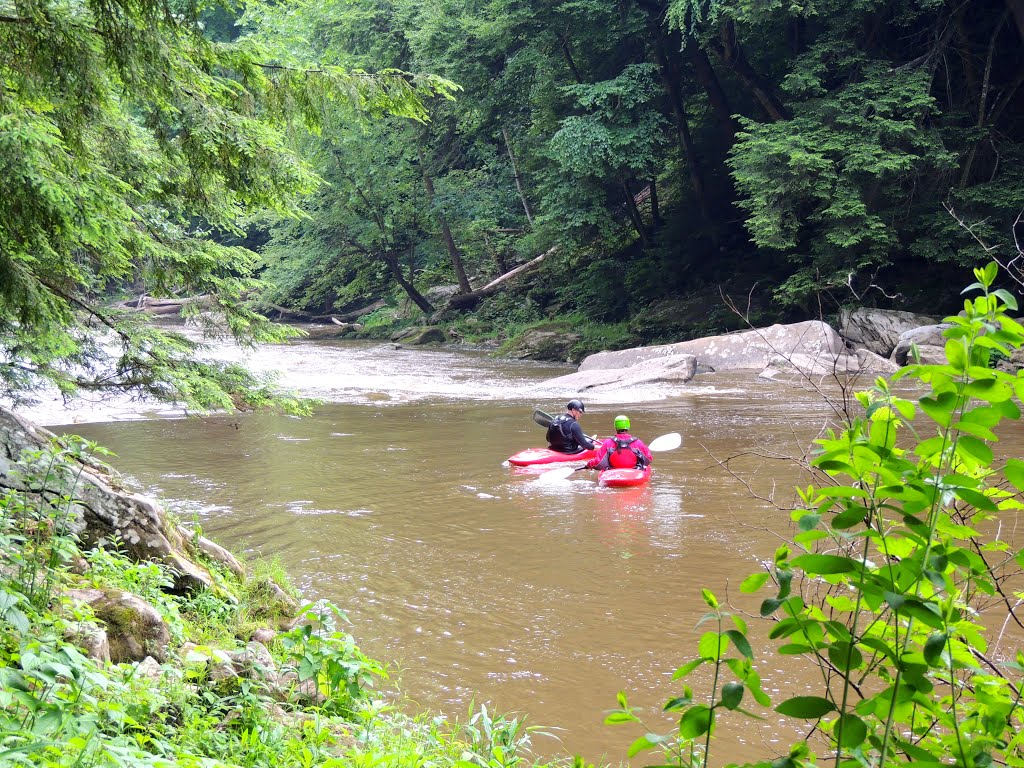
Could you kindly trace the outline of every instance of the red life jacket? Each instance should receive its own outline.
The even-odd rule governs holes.
[[[632,443],[638,439],[631,437],[627,439],[614,436],[615,448],[608,453],[608,462],[611,467],[616,468],[626,468],[643,467],[646,463],[646,457],[637,449],[632,447]]]

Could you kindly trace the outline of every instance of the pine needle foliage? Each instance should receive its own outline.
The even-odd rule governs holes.
[[[294,152],[288,129],[295,118],[315,127],[330,112],[374,115],[387,112],[423,120],[422,94],[446,87],[443,81],[390,71],[374,74],[306,63],[251,37],[221,44],[205,39],[199,18],[202,6],[189,0],[27,0],[0,0],[0,179],[0,393],[11,397],[50,382],[68,393],[78,388],[126,390],[207,409],[262,401],[268,391],[242,370],[198,361],[196,342],[151,326],[131,310],[109,308],[103,298],[120,289],[168,297],[203,297],[202,307],[220,317],[218,329],[245,344],[281,339],[289,334],[252,311],[245,301],[258,287],[253,280],[254,254],[221,244],[219,235],[241,232],[246,216],[270,212],[287,218],[300,215],[299,200],[318,186],[319,178]]]

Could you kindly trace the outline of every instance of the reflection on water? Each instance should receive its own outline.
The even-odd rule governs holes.
[[[317,358],[315,387],[350,392],[350,375],[380,377],[373,387],[387,390],[390,370],[407,387],[420,386],[416,397],[393,390],[386,404],[361,395],[323,405],[307,420],[264,414],[81,425],[73,429],[116,450],[115,465],[143,490],[168,498],[199,520],[206,532],[229,547],[278,556],[309,598],[330,598],[347,612],[360,645],[374,657],[395,662],[404,692],[420,705],[461,717],[472,699],[494,709],[529,713],[529,723],[560,727],[561,742],[537,737],[540,754],[575,754],[619,762],[638,733],[601,724],[619,689],[631,692],[631,702],[648,708],[648,725],[660,729],[659,704],[680,691],[671,673],[695,653],[704,586],[745,607],[737,584],[775,550],[790,520],[766,501],[789,502],[798,477],[783,456],[802,455],[830,414],[817,397],[797,390],[720,377],[682,388],[673,396],[647,392],[587,399],[585,430],[607,432],[616,413],[628,412],[636,434],[647,440],[674,430],[685,436],[682,449],[655,455],[655,477],[646,488],[600,488],[589,470],[557,483],[541,482],[536,471],[502,466],[508,455],[544,440],[530,416],[536,405],[556,413],[567,393],[536,397],[551,370],[450,353],[401,353],[403,369],[395,369],[393,350],[377,349],[377,371],[371,352],[358,347],[363,362],[347,359],[342,346]],[[761,730],[744,725],[741,737],[727,744],[730,760],[763,755],[776,736],[771,721]],[[793,686],[791,672],[762,669],[767,689]]]

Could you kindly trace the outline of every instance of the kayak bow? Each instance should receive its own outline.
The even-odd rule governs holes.
[[[599,472],[599,484],[609,487],[626,487],[642,485],[649,481],[652,473],[652,467],[649,465],[643,469],[631,468],[613,468]]]
[[[569,454],[556,451],[546,448],[528,448],[509,457],[508,462],[515,466],[526,466],[557,463],[587,461],[595,457],[596,450],[585,450],[575,453]]]

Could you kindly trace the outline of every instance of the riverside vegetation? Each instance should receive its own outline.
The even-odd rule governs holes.
[[[857,396],[865,414],[848,420],[844,430],[819,438],[813,465],[817,482],[799,490],[800,504],[793,514],[797,532],[763,571],[745,578],[740,591],[754,594],[771,581],[776,591],[760,603],[760,616],[773,622],[768,637],[782,641],[775,654],[802,658],[810,665],[819,689],[775,704],[776,714],[808,723],[808,737],[797,741],[787,754],[757,764],[774,768],[797,768],[822,762],[851,767],[902,764],[972,768],[1023,764],[1024,652],[1020,651],[1023,552],[1004,539],[1000,517],[1023,509],[1024,460],[995,458],[996,429],[1005,419],[1019,420],[1024,376],[993,369],[992,364],[1024,343],[1024,327],[1006,314],[1018,308],[1012,293],[993,287],[999,269],[995,263],[974,271],[977,281],[965,291],[980,291],[945,332],[947,365],[908,365],[892,378],[915,381],[927,390],[916,402],[897,396],[884,378]],[[677,669],[675,679],[685,679],[705,665],[712,670],[710,692],[700,697],[686,686],[665,704],[666,711],[679,712],[678,729],[669,734],[647,733],[632,744],[630,755],[651,749],[664,751],[662,762],[687,767],[709,765],[712,735],[725,714],[748,715],[746,696],[764,708],[772,703],[761,688],[745,618],[723,608],[713,591],[703,590],[711,628],[700,639],[697,657]],[[640,722],[623,694],[609,723]],[[985,623],[1002,628],[993,637]]]
[[[884,378],[856,397],[865,412],[818,440],[814,483],[800,490],[792,543],[780,547],[764,571],[744,579],[742,593],[775,587],[760,604],[760,616],[772,623],[769,637],[783,642],[773,653],[806,660],[819,678],[818,689],[773,703],[775,714],[809,726],[789,750],[755,763],[766,768],[799,768],[824,762],[844,767],[907,764],[972,768],[1022,765],[1024,656],[1003,633],[1020,640],[1020,577],[1024,554],[1001,536],[1000,517],[1023,508],[1024,460],[997,458],[991,446],[1004,419],[1019,420],[1024,377],[991,366],[1024,342],[1024,327],[1006,314],[1018,307],[1011,293],[994,287],[998,269],[993,264],[975,271],[978,297],[968,300],[946,333],[946,365],[909,365],[895,375],[925,388],[916,402],[897,395]],[[0,540],[5,559],[0,574],[0,763],[61,766],[360,766],[425,765],[499,768],[529,763],[530,730],[520,720],[494,717],[481,707],[463,725],[429,717],[409,718],[372,691],[384,668],[363,655],[337,624],[343,614],[333,605],[306,606],[302,621],[270,642],[276,664],[312,686],[275,698],[258,677],[213,675],[216,661],[269,619],[251,580],[218,569],[215,587],[187,597],[170,596],[168,574],[156,564],[131,562],[113,546],[80,553],[68,527],[72,497],[36,498],[49,473],[74,471],[75,462],[99,446],[72,440],[56,452],[26,455],[19,470],[35,481],[25,493],[9,492],[0,504]],[[628,749],[630,758],[651,750],[654,764],[692,768],[732,762],[728,755],[712,760],[714,733],[773,704],[761,686],[747,620],[705,589],[709,628],[700,638],[696,657],[676,670],[676,680],[709,670],[699,694],[685,685],[664,704],[679,720],[670,733],[645,732]],[[133,664],[97,664],[64,638],[69,623],[89,617],[62,596],[66,587],[84,582],[133,590],[159,608],[171,628],[173,658],[152,678]],[[607,722],[643,724],[624,692]]]
[[[286,583],[286,576],[272,564],[256,562],[243,577],[214,561],[205,562],[216,584],[189,595],[172,595],[173,580],[165,565],[131,560],[114,542],[82,552],[71,530],[74,496],[42,494],[60,476],[74,489],[76,468],[105,452],[94,443],[66,437],[53,449],[25,452],[14,471],[25,481],[26,491],[7,490],[0,505],[0,765],[164,767],[281,766],[473,765],[510,768],[520,763],[531,733],[519,720],[492,716],[484,706],[470,713],[464,723],[404,715],[374,693],[374,683],[388,677],[383,665],[365,656],[341,627],[346,616],[335,606],[322,602],[301,607],[297,622],[267,609],[266,578]],[[131,592],[155,607],[171,631],[167,663],[103,663],[77,647],[83,623],[96,620],[88,606],[68,598],[67,589],[84,586]],[[292,627],[273,636],[271,661],[251,660],[280,670],[290,686],[272,685],[262,668],[255,674],[224,674],[237,647],[257,629],[281,621]]]

